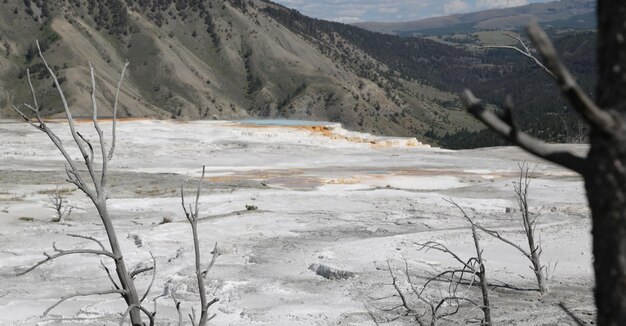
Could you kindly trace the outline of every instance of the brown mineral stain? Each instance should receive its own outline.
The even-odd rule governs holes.
[[[307,131],[313,134],[320,135],[335,140],[341,140],[353,143],[369,144],[374,147],[379,148],[406,147],[412,147],[425,146],[415,139],[413,138],[408,138],[372,139],[364,137],[354,136],[348,136],[337,134],[334,126],[326,126],[322,125],[316,126],[283,126],[267,125],[241,124],[238,123],[231,126],[258,129],[275,128],[287,128]]]

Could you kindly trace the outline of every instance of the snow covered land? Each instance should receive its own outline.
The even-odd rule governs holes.
[[[150,251],[157,259],[156,281],[146,307],[153,310],[152,299],[157,298],[157,325],[175,325],[177,314],[169,294],[174,291],[186,315],[198,302],[191,233],[180,204],[180,183],[186,180],[186,193],[191,196],[204,164],[208,174],[200,199],[200,239],[206,264],[216,241],[221,254],[207,278],[209,296],[221,299],[211,309],[216,315],[213,325],[373,325],[367,308],[375,314],[400,302],[373,300],[394,294],[387,264],[401,277],[406,262],[416,284],[457,263],[441,252],[421,250],[417,243],[437,239],[465,259],[475,255],[469,224],[447,200],[452,199],[478,221],[525,245],[512,183],[519,177],[519,163],[527,160],[534,171],[529,191],[530,210],[542,215],[537,229],[543,249],[542,260],[548,266],[550,293],[542,296],[536,291],[497,288],[490,290],[494,321],[499,325],[569,325],[573,323],[557,305],[562,302],[583,319],[591,320],[593,311],[590,221],[582,180],[571,172],[537,160],[512,147],[454,151],[423,146],[415,139],[391,139],[349,132],[336,125],[283,126],[220,121],[184,122],[135,120],[119,123],[116,153],[112,161],[109,205],[126,259],[132,267],[150,263]],[[0,325],[118,325],[125,305],[117,295],[83,297],[67,300],[42,319],[41,314],[61,297],[78,292],[112,288],[98,258],[72,255],[44,265],[23,277],[15,275],[43,258],[43,251],[52,252],[53,241],[60,248],[92,247],[95,243],[65,235],[80,234],[106,240],[96,211],[81,192],[65,182],[64,159],[46,136],[23,122],[0,121]],[[488,276],[493,282],[523,289],[535,289],[536,283],[528,261],[514,249],[482,233],[481,239]],[[61,223],[51,222],[54,211],[45,205],[57,186],[75,209],[69,219]],[[354,278],[327,280],[308,268],[315,263],[355,273]],[[73,144],[66,123],[50,123],[69,148]],[[480,314],[480,309],[464,313],[440,324],[465,324],[464,314]],[[135,280],[141,293],[150,282],[151,273],[144,273]],[[92,140],[96,139],[91,123],[84,122],[78,128]],[[464,285],[464,295],[480,302],[480,292]],[[111,123],[102,123],[107,136]],[[584,152],[585,146],[570,146]],[[80,159],[77,149],[71,155]]]

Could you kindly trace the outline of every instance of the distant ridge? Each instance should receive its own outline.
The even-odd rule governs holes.
[[[518,29],[535,20],[546,26],[551,26],[559,28],[584,29],[594,29],[596,24],[595,11],[596,0],[562,0],[544,3],[536,3],[518,7],[495,9],[470,13],[423,19],[414,21],[394,23],[370,22],[357,23],[353,25],[369,30],[388,34],[409,35],[440,35],[461,32],[465,33],[482,30]]]

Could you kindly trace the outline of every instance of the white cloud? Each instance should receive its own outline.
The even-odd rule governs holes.
[[[378,9],[379,14],[380,13],[387,14],[391,14],[399,12],[401,10],[397,7],[384,7],[386,8],[382,8]]]
[[[480,9],[503,8],[504,8],[527,5],[529,1],[525,0],[478,0],[477,3],[477,7]]]
[[[450,14],[464,12],[468,11],[470,9],[470,5],[465,1],[461,0],[452,0],[443,5],[443,9],[446,14]]]

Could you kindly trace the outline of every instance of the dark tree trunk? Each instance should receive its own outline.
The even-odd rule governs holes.
[[[590,162],[593,166],[585,177],[587,194],[593,218],[593,243],[594,267],[596,280],[595,299],[598,312],[598,326],[611,326],[626,325],[626,172],[623,168],[626,164],[626,149],[624,140],[616,140],[606,139],[600,135],[594,134],[591,141],[591,151],[589,155]]]
[[[595,104],[576,83],[573,77],[559,58],[553,45],[544,31],[535,22],[529,26],[528,33],[564,96],[590,126],[590,152],[584,158],[566,150],[555,149],[519,130],[511,120],[504,120],[488,109],[468,90],[460,97],[469,112],[499,134],[532,154],[577,172],[583,175],[592,216],[595,281],[595,302],[598,314],[596,323],[600,326],[626,326],[626,0],[597,0],[598,28],[598,44],[597,53],[599,72]]]
[[[591,149],[587,159],[589,164],[585,179],[586,189],[593,220],[593,242],[594,266],[596,279],[595,298],[598,311],[598,326],[611,326],[626,325],[626,108],[626,0],[598,0],[598,18],[599,28],[598,47],[599,79],[597,87],[597,104],[605,110],[611,113],[617,122],[618,130],[610,135],[599,131],[591,131]]]
[[[483,310],[484,318],[482,325],[485,326],[493,326],[491,315],[491,308],[488,291],[488,284],[484,262],[482,258],[482,251],[480,247],[479,239],[476,231],[476,227],[473,223],[471,227],[476,253],[476,258],[478,261],[478,270],[477,274],[479,278],[483,301],[483,305],[481,309]]]

